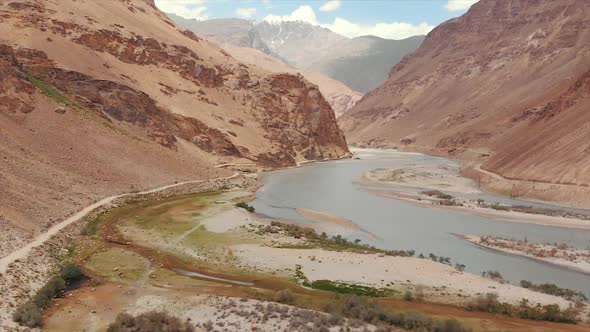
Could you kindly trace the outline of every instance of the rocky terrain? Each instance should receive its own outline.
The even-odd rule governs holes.
[[[362,146],[399,148],[449,156],[470,162],[472,167],[465,171],[485,188],[513,196],[557,201],[587,207],[590,202],[590,115],[589,108],[590,75],[590,8],[583,0],[549,1],[527,0],[501,1],[481,0],[463,16],[447,21],[430,32],[418,50],[393,67],[386,82],[366,95],[356,106],[339,121],[350,142]]]
[[[267,71],[278,73],[302,74],[308,80],[317,85],[324,98],[326,99],[332,108],[337,118],[346,112],[354,106],[356,102],[362,98],[363,94],[353,90],[341,82],[318,72],[310,71],[300,71],[291,67],[277,59],[252,48],[231,46],[226,44],[224,47],[231,55],[243,63],[255,65]]]
[[[337,158],[347,155],[347,146],[330,107],[317,88],[299,75],[273,74],[239,62],[214,44],[177,26],[155,7],[153,1],[52,1],[3,1],[0,6],[0,185],[3,189],[0,196],[1,258],[49,226],[102,197],[180,181],[230,175],[230,171],[214,168],[214,164],[251,163],[261,168],[292,166],[304,161]]]
[[[385,39],[374,36],[363,36],[355,38],[344,40],[332,45],[330,53],[313,61],[307,69],[320,72],[343,83],[353,89],[365,93],[369,92],[387,80],[390,68],[401,61],[405,56],[415,51],[423,41],[424,36],[415,36],[400,40],[393,40]]]
[[[423,40],[424,36],[416,36],[400,40],[390,40],[372,36],[349,38],[335,33],[328,29],[302,22],[255,22],[239,19],[219,19],[200,21],[193,19],[185,19],[173,14],[167,14],[173,21],[200,35],[211,38],[224,46],[228,45],[255,49],[284,63],[291,67],[301,70],[303,75],[312,81],[321,74],[341,82],[350,89],[362,93],[370,91],[386,80],[388,71],[405,56],[416,50]],[[322,85],[318,84],[322,90]]]
[[[296,68],[315,71],[319,72],[342,82],[354,90],[365,93],[377,87],[387,79],[387,72],[405,56],[416,50],[423,40],[424,36],[416,36],[400,40],[390,40],[372,36],[365,36],[354,38],[348,38],[321,27],[302,22],[269,22],[263,21],[255,25],[255,29],[271,50]]]
[[[319,72],[298,70],[287,64],[287,60],[282,59],[279,55],[272,51],[262,39],[255,25],[250,21],[239,19],[219,19],[200,21],[193,19],[186,19],[173,14],[167,14],[174,22],[190,30],[199,35],[210,39],[219,44],[230,54],[238,60],[247,64],[252,64],[270,72],[295,74],[300,73],[308,80],[317,85],[323,95],[331,106],[337,117],[350,109],[362,97],[362,93],[353,90],[340,81],[331,78]]]

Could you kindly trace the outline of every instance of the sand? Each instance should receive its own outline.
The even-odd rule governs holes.
[[[482,192],[477,189],[474,182],[470,179],[459,176],[460,169],[456,166],[444,165],[445,166],[427,165],[424,166],[412,166],[393,168],[381,168],[370,171],[364,174],[364,178],[369,181],[390,184],[404,187],[417,188],[425,190],[438,190],[470,194]]]
[[[318,211],[310,209],[302,208],[297,208],[296,212],[302,216],[308,219],[318,222],[320,224],[315,226],[316,230],[323,231],[328,231],[335,234],[334,225],[337,228],[344,229],[348,231],[356,231],[361,232],[373,239],[379,239],[377,236],[365,230],[350,220],[340,216],[330,213]]]
[[[449,266],[426,259],[410,257],[403,257],[381,256],[377,254],[361,254],[346,252],[328,251],[316,249],[285,249],[246,244],[232,247],[234,253],[244,264],[261,269],[289,274],[293,273],[296,264],[301,264],[303,273],[311,280],[330,280],[362,284],[375,287],[386,287],[392,283],[394,288],[402,289],[411,285],[422,285],[430,289],[430,296],[437,296],[431,292],[436,288],[453,295],[446,295],[443,302],[460,303],[465,302],[464,298],[470,299],[480,294],[497,293],[501,301],[517,304],[524,298],[528,299],[531,303],[556,304],[563,308],[567,308],[570,302],[562,298],[536,292],[509,284],[504,284],[479,276],[468,273],[460,272]],[[464,296],[456,298],[458,293]]]

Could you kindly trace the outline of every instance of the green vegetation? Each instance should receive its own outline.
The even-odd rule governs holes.
[[[151,311],[134,317],[126,313],[120,313],[112,324],[110,324],[107,330],[109,332],[151,332],[155,331],[168,332],[191,332],[195,330],[193,325],[187,321],[183,322],[177,318],[162,312]]]
[[[378,288],[348,283],[326,280],[322,280],[310,281],[303,272],[301,265],[296,265],[295,278],[298,283],[305,287],[332,292],[340,294],[350,294],[360,296],[379,297],[383,297],[395,294],[394,290],[383,288]]]
[[[132,252],[122,249],[114,247],[106,251],[97,253],[90,258],[85,265],[88,269],[106,279],[125,282],[131,282],[139,280],[146,272],[146,263],[142,257]]]
[[[81,231],[81,235],[88,236],[94,235],[96,233],[98,226],[100,223],[102,219],[102,217],[104,213],[101,213],[89,220],[87,222],[84,226]]]
[[[466,332],[470,331],[455,319],[434,319],[426,315],[414,312],[409,312],[405,313],[399,312],[390,312],[385,310],[376,301],[370,301],[366,298],[353,295],[346,295],[338,298],[330,304],[329,310],[332,314],[358,320],[377,325],[388,325],[410,330],[425,332]]]
[[[270,225],[261,227],[258,232],[260,234],[274,234],[281,233],[298,239],[303,238],[307,239],[306,243],[298,244],[289,244],[281,245],[280,248],[301,249],[320,249],[334,251],[345,251],[363,253],[377,253],[392,256],[412,257],[416,252],[412,250],[405,251],[403,250],[386,250],[377,248],[366,244],[362,244],[360,240],[350,241],[340,235],[329,237],[325,232],[321,234],[317,234],[313,228],[301,226],[295,224],[272,221]]]
[[[52,299],[61,294],[66,285],[71,283],[80,279],[83,275],[80,269],[77,265],[71,263],[62,267],[60,275],[54,276],[41,288],[37,291],[33,298],[28,301],[17,308],[13,315],[13,321],[31,328],[40,326],[42,321],[42,311],[50,307]]]
[[[483,199],[478,199],[477,202],[478,206],[484,208],[488,208],[500,211],[510,211],[531,214],[543,215],[557,217],[574,218],[572,219],[590,220],[590,215],[576,212],[559,209],[543,208],[530,206],[518,205],[502,205],[497,202],[491,203],[486,203]]]
[[[524,288],[528,288],[539,292],[557,296],[562,297],[568,300],[573,301],[588,301],[587,297],[581,292],[566,288],[562,288],[554,284],[549,283],[535,284],[529,281],[521,280],[520,285]]]
[[[83,107],[77,103],[72,101],[60,93],[42,80],[36,77],[26,73],[28,81],[38,88],[41,92],[50,98],[63,105],[73,107],[81,111],[86,111]]]
[[[242,208],[252,213],[255,212],[255,208],[252,206],[244,202],[240,202],[235,204],[235,206],[239,208]]]
[[[557,304],[546,305],[542,306],[538,304],[532,307],[527,300],[523,299],[519,305],[512,305],[508,303],[503,303],[498,300],[498,295],[494,293],[489,293],[484,296],[479,296],[466,306],[466,310],[474,310],[499,314],[533,320],[558,322],[563,323],[569,323],[576,324],[578,316],[580,312],[578,308],[571,307],[562,311]]]
[[[434,197],[445,200],[450,200],[454,198],[452,195],[444,193],[444,192],[437,190],[430,190],[426,191],[423,191],[420,193],[429,196]]]

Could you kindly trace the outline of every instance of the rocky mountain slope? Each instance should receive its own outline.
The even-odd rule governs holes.
[[[108,1],[70,0],[51,2],[40,0],[0,2],[0,188],[0,226],[4,231],[0,233],[0,257],[19,245],[20,241],[100,197],[178,181],[227,175],[230,171],[212,167],[217,163],[248,163],[267,168],[295,165],[299,162],[341,157],[348,153],[346,143],[329,105],[316,87],[298,75],[273,74],[239,62],[217,46],[175,25],[149,1],[112,0]]]
[[[321,27],[302,22],[268,22],[264,21],[254,25],[262,39],[274,53],[278,54],[290,64],[299,69],[316,71],[342,82],[354,90],[365,93],[375,88],[387,79],[387,72],[405,56],[418,48],[423,40],[423,36],[416,36],[400,40],[390,40],[372,36],[366,36],[355,38],[348,38]]]
[[[256,49],[268,55],[279,58],[278,54],[273,53],[262,38],[252,22],[247,20],[234,18],[222,19],[214,19],[202,21],[194,19],[186,19],[172,13],[165,13],[172,21],[180,26],[192,31],[202,37],[211,39],[220,44],[225,44]]]
[[[452,156],[473,162],[474,170],[469,173],[485,187],[518,196],[555,200],[588,207],[590,203],[590,82],[590,8],[585,0],[547,1],[535,0],[518,0],[504,1],[482,0],[461,17],[445,22],[430,32],[419,49],[392,69],[388,81],[368,94],[348,113],[340,118],[340,124],[350,141],[358,145],[398,147]]]
[[[294,68],[308,72],[320,73],[343,83],[354,91],[367,92],[375,88],[387,79],[387,72],[405,56],[418,48],[424,37],[416,36],[400,40],[391,40],[370,36],[365,36],[351,39],[333,32],[328,29],[302,22],[272,22],[262,21],[257,23],[240,19],[219,19],[200,21],[192,19],[188,20],[173,14],[168,14],[172,20],[199,35],[210,37],[220,44],[252,48],[274,57]]]
[[[230,54],[238,60],[247,64],[253,64],[265,70],[276,73],[290,73],[295,74],[300,73],[307,79],[318,86],[322,94],[330,104],[337,117],[347,111],[362,97],[361,93],[353,90],[339,81],[330,78],[318,72],[310,71],[300,71],[288,65],[286,61],[272,51],[261,38],[254,24],[250,21],[239,19],[218,19],[203,21],[192,19],[185,19],[173,14],[167,14],[174,22],[188,29],[201,36],[209,38],[219,44]]]
[[[364,93],[368,92],[387,80],[390,68],[401,61],[403,57],[415,51],[423,41],[424,36],[415,36],[400,40],[390,40],[372,36],[363,36],[339,42],[331,46],[331,52],[311,63],[309,70],[320,72],[332,78],[342,82],[353,89]]]

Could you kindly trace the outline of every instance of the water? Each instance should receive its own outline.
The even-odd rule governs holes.
[[[539,242],[552,242],[565,243],[580,248],[590,248],[590,230],[582,230],[504,221],[493,218],[417,206],[410,203],[377,196],[361,190],[357,182],[363,173],[377,168],[410,165],[457,165],[448,159],[415,154],[404,154],[393,152],[365,152],[360,154],[361,160],[317,163],[298,168],[276,171],[264,174],[261,178],[264,185],[257,193],[257,198],[252,203],[257,212],[275,218],[283,218],[306,223],[312,222],[297,214],[294,208],[305,208],[332,213],[349,219],[366,230],[378,236],[379,240],[371,239],[362,233],[346,235],[350,239],[360,238],[364,242],[388,249],[413,249],[420,253],[450,257],[454,263],[461,263],[467,266],[466,271],[478,274],[487,270],[498,270],[510,283],[517,284],[522,280],[553,283],[580,291],[590,297],[590,276],[526,258],[500,253],[475,246],[459,238],[455,234],[493,235]],[[495,195],[481,194],[485,199],[513,204],[547,206],[543,204],[525,202]]]
[[[188,271],[180,269],[175,269],[175,271],[183,275],[191,277],[195,277],[209,280],[218,281],[234,284],[244,286],[254,286],[254,283],[229,279],[225,278],[212,276],[191,271]]]

